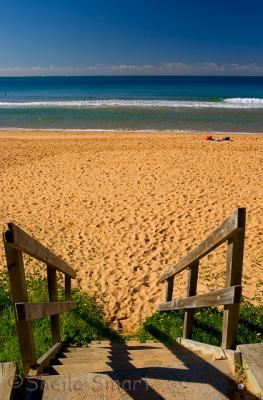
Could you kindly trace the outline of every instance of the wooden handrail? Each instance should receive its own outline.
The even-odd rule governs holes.
[[[192,334],[194,318],[194,310],[199,307],[203,307],[224,305],[223,327],[222,334],[222,349],[234,348],[236,340],[242,287],[241,288],[245,230],[246,208],[237,208],[230,216],[193,250],[181,259],[175,267],[171,268],[160,276],[159,282],[167,281],[167,285],[165,297],[165,302],[158,306],[158,311],[168,311],[178,309],[185,309],[184,327],[183,334],[183,338],[191,338]],[[226,276],[225,289],[221,289],[208,293],[196,295],[199,265],[200,260],[219,246],[224,242],[228,242]],[[188,268],[189,269],[187,293],[187,297],[173,300],[173,291],[175,275]]]
[[[8,223],[8,230],[4,234],[5,245],[11,246],[33,257],[55,269],[73,278],[77,277],[76,276],[76,272],[66,262],[62,260],[52,252],[35,239],[25,232],[23,230],[13,223]]]
[[[61,347],[59,313],[70,311],[75,307],[75,303],[70,301],[71,283],[71,279],[76,277],[76,272],[68,264],[53,253],[39,242],[13,223],[9,223],[8,228],[3,235],[7,265],[15,315],[16,325],[24,373],[28,374],[32,369],[34,374],[41,372],[48,362]],[[29,303],[28,298],[23,257],[23,252],[44,263],[47,270],[48,286],[49,302],[45,303]],[[47,353],[37,360],[34,339],[32,321],[50,315],[53,346]],[[65,302],[59,302],[58,298],[57,275],[56,271],[62,272],[65,276]]]
[[[43,355],[37,360],[37,372],[40,373],[44,370],[43,369],[49,365],[50,360],[54,359],[59,352],[60,352],[62,347],[62,343],[56,343]],[[33,369],[32,373],[33,375],[35,374],[35,370]]]
[[[65,302],[42,302],[28,303],[24,302],[15,304],[16,310],[16,316],[19,321],[30,321],[42,318],[47,316],[51,316],[63,313],[72,310],[75,306],[75,302],[71,301]]]
[[[205,256],[215,249],[227,240],[232,236],[239,230],[245,228],[245,208],[238,208],[218,227],[203,241],[193,250],[191,251],[178,262],[178,264],[162,274],[160,278],[160,282],[163,282],[168,279],[173,277],[187,268],[197,261],[198,261]]]
[[[184,298],[180,298],[173,300],[169,302],[161,303],[158,307],[158,311],[163,311],[183,309],[193,309],[202,307],[206,307],[224,305],[238,303],[240,302],[241,294],[241,285],[237,286],[233,286],[228,288],[216,290],[211,292],[188,297]]]

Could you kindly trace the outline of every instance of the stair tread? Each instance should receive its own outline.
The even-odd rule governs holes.
[[[141,368],[125,371],[117,371],[109,372],[104,374],[87,372],[73,371],[65,375],[41,376],[38,378],[44,381],[44,388],[42,400],[100,400],[104,399],[113,400],[139,399],[142,400],[146,399],[153,400],[162,399],[171,400],[177,398],[184,400],[194,398],[198,400],[209,399],[228,399],[229,389],[232,383],[226,361],[219,361],[221,368],[210,365],[206,362],[190,365],[178,365],[175,367],[159,367]]]
[[[120,400],[132,399],[129,394],[119,384],[121,376],[116,374],[111,376],[105,374],[93,373],[89,372],[84,374],[79,373],[68,376],[60,376],[56,375],[43,377],[39,378],[44,381],[42,400],[80,400],[84,399],[95,400],[100,400],[104,399],[113,400],[117,398]],[[142,390],[145,394],[146,388],[146,382],[140,379]],[[137,376],[129,377],[130,382],[138,381],[138,373]]]
[[[144,343],[132,342],[111,344],[108,340],[98,343],[92,343],[86,348],[71,347],[66,350],[61,358],[57,360],[61,365],[52,365],[53,373],[58,375],[41,376],[37,378],[44,383],[42,400],[97,400],[106,399],[110,400],[121,399],[125,400],[130,398],[155,400],[164,398],[169,399],[179,398],[185,400],[190,398],[205,399],[215,398],[220,399],[228,399],[227,395],[232,382],[230,373],[224,360],[219,362],[221,367],[218,367],[218,361],[212,361],[211,357],[203,356],[202,352],[192,351],[177,345],[169,347],[159,343]],[[222,392],[218,397],[218,381],[222,387]],[[128,382],[128,389],[122,385]]]
[[[145,343],[137,342],[99,342],[97,343],[91,342],[88,346],[84,347],[75,347],[73,346],[68,348],[68,351],[87,350],[85,349],[96,348],[129,348],[133,347],[144,348],[159,348],[176,347],[180,347],[180,345],[175,344],[171,346],[163,344],[164,343],[150,342]]]
[[[200,356],[203,360],[203,356],[189,353],[185,353],[175,354],[167,352],[167,353],[158,352],[154,353],[147,353],[143,352],[145,353],[125,354],[121,353],[117,354],[110,354],[112,353],[104,354],[81,355],[80,353],[78,356],[73,357],[69,357],[59,358],[58,361],[62,364],[66,365],[71,364],[75,364],[94,363],[94,358],[98,362],[102,361],[109,362],[127,362],[128,360],[136,362],[142,360],[158,360],[165,361],[169,362],[173,360],[183,360],[181,361],[195,360],[197,361]],[[210,358],[206,357],[204,358],[207,360]]]
[[[193,358],[184,361],[179,359],[175,357],[175,358],[160,360],[161,359],[138,360],[110,361],[99,361],[101,360],[91,362],[81,363],[71,363],[60,365],[52,365],[52,368],[58,373],[62,375],[73,372],[85,373],[83,372],[101,372],[117,370],[131,370],[137,368],[147,368],[152,367],[165,366],[169,365],[173,366],[206,362],[205,360]]]
[[[135,349],[121,350],[121,349],[114,351],[116,350],[104,349],[91,349],[87,351],[86,351],[64,352],[62,356],[68,358],[72,358],[77,357],[75,358],[90,357],[96,355],[102,356],[111,355],[121,356],[130,355],[135,356],[139,354],[161,354],[165,355],[172,354],[189,354],[189,350],[179,350],[159,349],[155,348],[157,349],[141,349],[143,350],[138,349],[134,350]]]

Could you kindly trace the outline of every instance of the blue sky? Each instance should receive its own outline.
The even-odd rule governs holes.
[[[0,0],[0,75],[57,75],[74,74],[78,75],[109,74],[212,74],[263,75],[263,39],[262,26],[263,0],[208,0],[122,0]]]

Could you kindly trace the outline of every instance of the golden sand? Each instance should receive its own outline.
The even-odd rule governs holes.
[[[160,273],[172,266],[188,251],[220,223],[237,207],[247,207],[247,222],[243,281],[244,289],[243,294],[254,301],[259,301],[263,294],[263,193],[262,189],[263,135],[235,135],[232,142],[205,142],[200,135],[149,133],[82,133],[1,131],[0,137],[0,228],[4,229],[8,221],[13,221],[42,242],[77,269],[81,288],[95,294],[103,306],[107,316],[118,329],[131,330],[136,328],[143,319],[154,311],[158,303],[163,300],[165,287],[157,282]],[[198,291],[200,292],[224,286],[225,254],[223,245],[216,253],[206,257],[201,263]],[[175,279],[175,295],[184,295],[186,274],[182,273]],[[5,262],[2,244],[0,254],[0,266],[4,269]],[[30,261],[27,270],[33,269],[35,264]]]

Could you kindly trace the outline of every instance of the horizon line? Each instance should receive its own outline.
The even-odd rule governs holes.
[[[246,77],[255,78],[262,77],[263,79],[263,74],[254,75],[240,74],[226,74],[228,75],[222,74],[105,74],[77,75],[75,74],[71,75],[67,74],[51,75],[42,74],[40,75],[0,75],[0,78],[44,78],[49,77],[47,78],[70,77],[124,77],[122,78],[129,77],[232,77],[230,78],[237,77]]]

